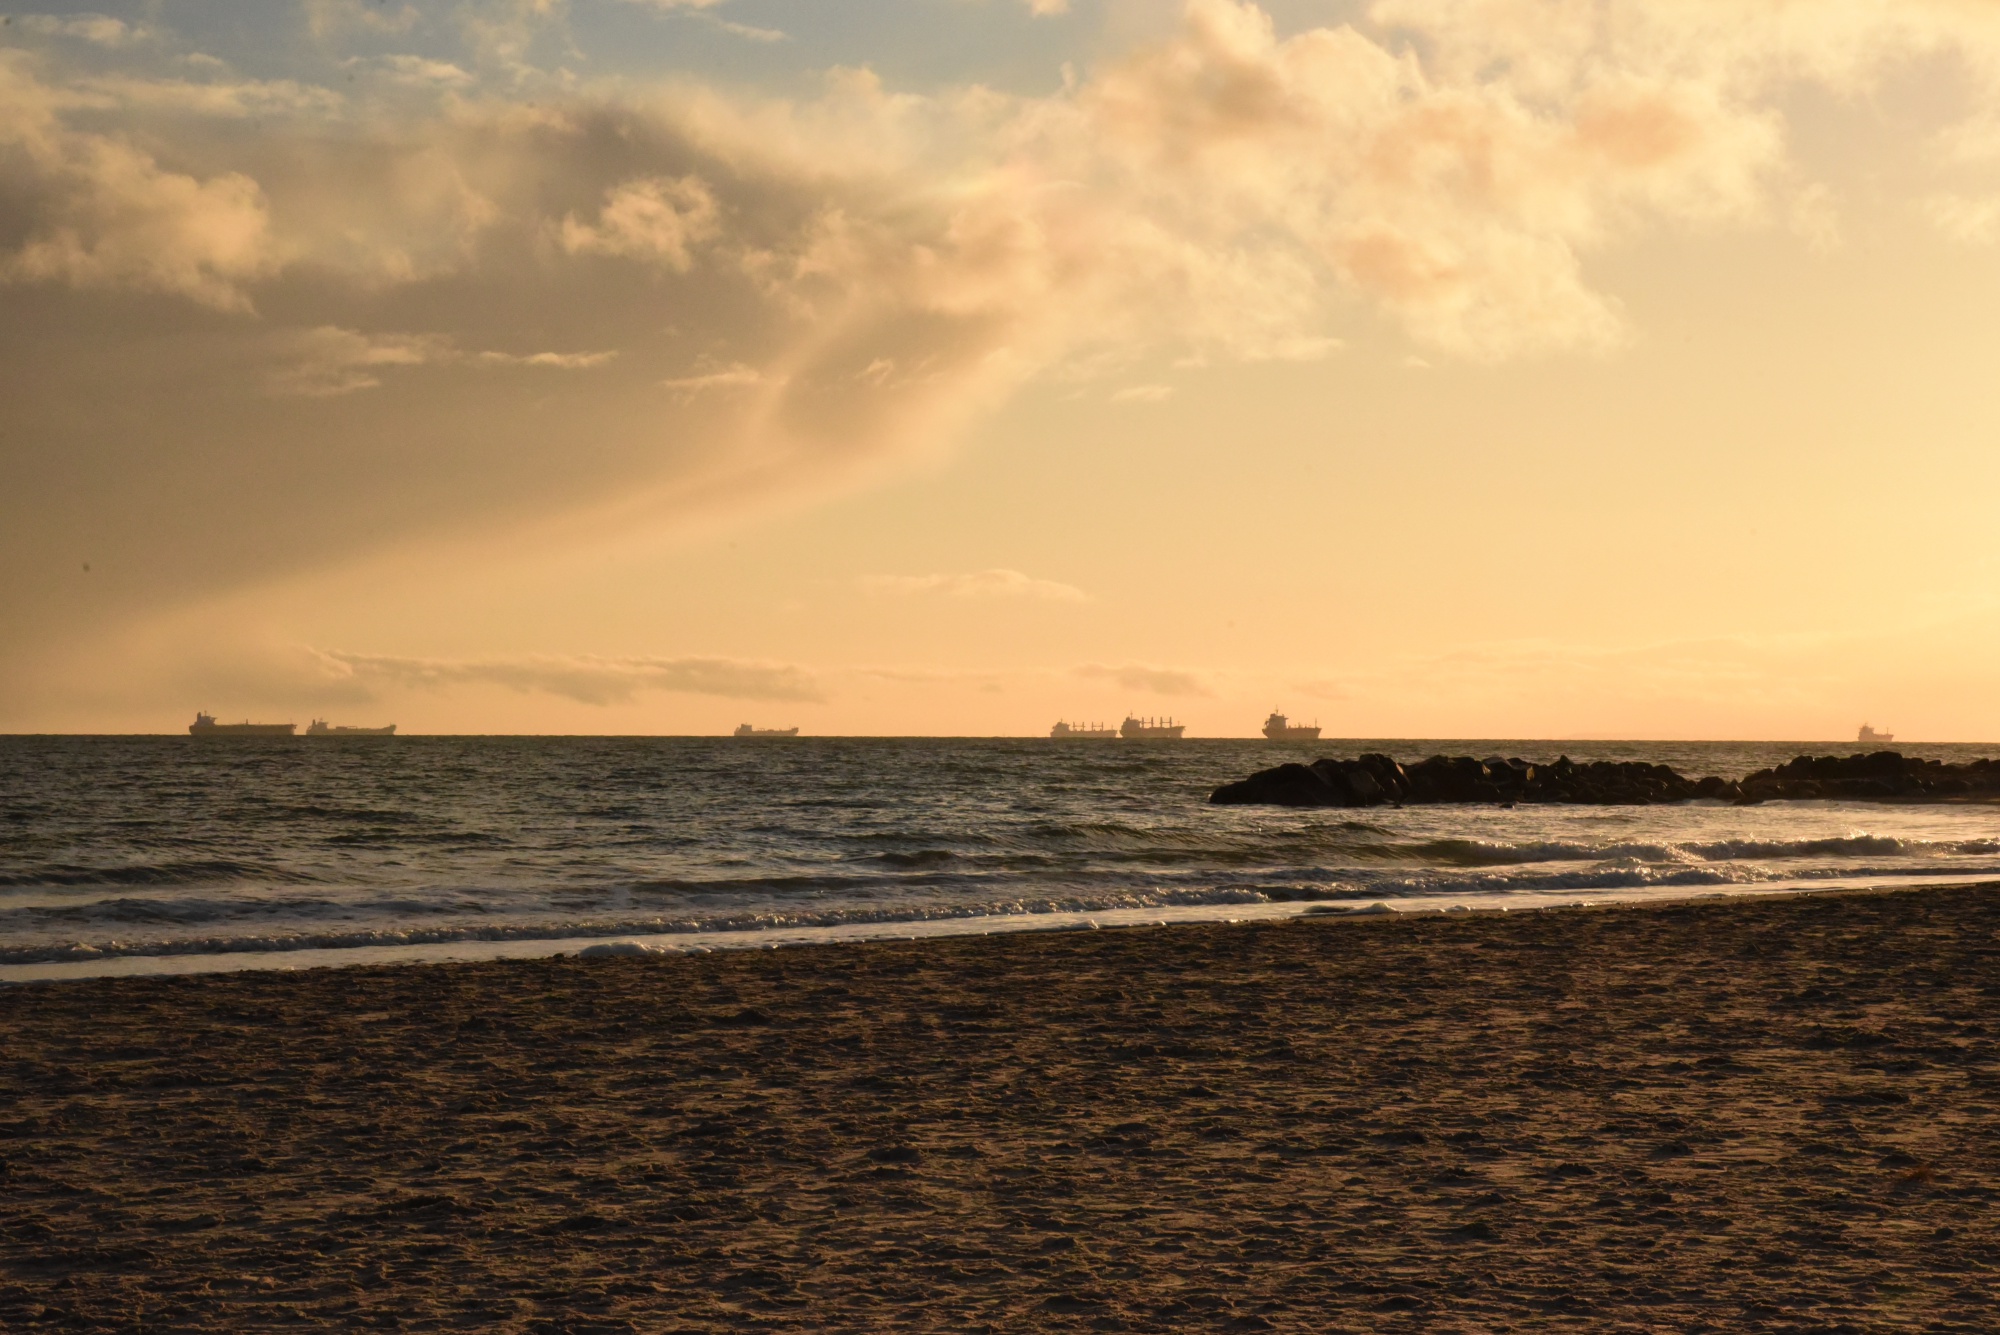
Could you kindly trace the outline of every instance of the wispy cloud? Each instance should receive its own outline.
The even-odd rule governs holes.
[[[115,18],[99,14],[60,16],[28,14],[16,16],[14,21],[22,30],[39,36],[68,38],[110,48],[126,47],[153,38],[154,31],[144,25],[130,24]]]
[[[715,390],[742,390],[766,384],[768,378],[761,370],[739,362],[699,370],[692,374],[664,379],[659,383],[664,387],[678,391],[681,398],[687,400],[700,393]]]
[[[612,351],[565,353],[549,351],[521,354],[489,350],[472,352],[457,348],[447,336],[425,334],[368,334],[326,325],[316,329],[291,331],[289,338],[279,342],[277,364],[266,379],[273,394],[324,398],[380,387],[382,373],[391,369],[446,364],[491,368],[522,367],[577,370],[601,366],[618,355]]]
[[[1084,590],[1065,583],[1032,577],[1017,570],[998,568],[959,574],[934,574],[917,576],[885,575],[864,576],[860,582],[863,588],[873,593],[906,596],[939,595],[957,598],[1018,598],[1073,602],[1087,601],[1089,596]]]
[[[308,26],[315,38],[323,41],[349,30],[380,34],[400,34],[410,31],[419,21],[419,14],[412,5],[404,4],[393,9],[382,3],[369,4],[362,0],[304,0]]]
[[[335,674],[371,684],[439,690],[492,684],[523,692],[543,692],[590,705],[616,705],[653,691],[699,694],[751,700],[819,701],[825,698],[812,675],[797,666],[711,658],[531,656],[463,660],[370,655],[326,650],[320,654]]]
[[[787,34],[779,30],[736,22],[723,18],[714,12],[725,0],[627,0],[658,10],[683,13],[699,18],[732,35],[756,42],[774,42],[787,40]]]
[[[781,30],[751,25],[723,19],[718,16],[708,15],[709,20],[720,29],[733,35],[747,40],[762,43],[782,42],[789,39],[787,34]]]
[[[1989,243],[2000,236],[2000,194],[1971,197],[1957,194],[1939,194],[1922,201],[1921,209],[1937,228],[1952,239],[1969,244]]]
[[[386,77],[393,81],[416,87],[465,88],[477,81],[472,73],[453,63],[406,54],[394,54],[382,58],[380,65]]]
[[[1073,669],[1074,675],[1088,679],[1109,680],[1129,690],[1169,696],[1198,697],[1212,696],[1214,692],[1196,673],[1184,670],[1141,665],[1116,665],[1086,664]]]

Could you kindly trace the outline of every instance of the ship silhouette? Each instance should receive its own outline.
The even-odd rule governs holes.
[[[736,728],[732,735],[738,738],[761,737],[796,737],[800,731],[796,726],[786,729],[758,729],[746,722]]]
[[[1876,731],[1869,725],[1865,723],[1859,729],[1857,740],[1861,744],[1889,743],[1894,741],[1894,734]]]
[[[1181,740],[1185,725],[1174,722],[1171,718],[1159,719],[1141,719],[1128,715],[1120,726],[1119,735],[1126,740]]]
[[[1285,715],[1274,710],[1263,724],[1262,735],[1272,741],[1313,741],[1318,739],[1321,731],[1319,725],[1295,725],[1290,723]]]
[[[369,737],[394,736],[396,728],[394,724],[378,727],[336,726],[315,718],[310,724],[305,735],[312,737]]]
[[[1101,723],[1081,724],[1072,724],[1064,721],[1060,721],[1051,728],[1049,735],[1051,739],[1062,740],[1106,740],[1119,738],[1119,731]]]
[[[257,723],[247,722],[224,724],[205,712],[198,712],[194,721],[188,728],[189,734],[197,738],[213,739],[230,738],[261,738],[292,737],[296,731],[295,723]]]

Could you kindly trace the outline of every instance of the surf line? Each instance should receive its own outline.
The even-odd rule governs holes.
[[[1384,916],[1479,912],[1512,912],[1634,904],[1661,904],[1706,899],[1977,884],[2000,890],[2000,880],[1961,873],[1810,878],[1731,885],[1528,891],[1511,894],[1437,895],[1392,900],[1243,902],[1001,914],[904,921],[874,921],[807,927],[744,928],[705,932],[460,941],[372,946],[176,955],[129,955],[0,965],[0,985],[101,978],[469,962],[580,956],[701,954],[716,951],[1053,931],[1153,928],[1200,924],[1281,921],[1296,918],[1378,920]]]

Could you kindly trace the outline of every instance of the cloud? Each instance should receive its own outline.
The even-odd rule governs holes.
[[[537,656],[459,660],[368,655],[336,651],[320,651],[332,674],[369,685],[446,691],[467,686],[496,685],[520,692],[543,692],[593,706],[624,704],[644,693],[658,691],[699,694],[738,699],[814,702],[824,698],[810,674],[795,666],[709,658]]]
[[[277,340],[278,364],[265,378],[273,394],[323,398],[382,386],[381,374],[392,368],[410,368],[428,365],[463,365],[477,367],[540,367],[565,370],[580,370],[600,366],[617,356],[614,351],[576,353],[542,352],[522,355],[490,350],[469,353],[456,347],[449,338],[440,335],[396,333],[372,334],[331,326],[293,331]]]
[[[345,99],[337,92],[292,80],[211,79],[207,80],[163,79],[114,75],[81,79],[76,87],[93,105],[130,114],[233,119],[284,117],[322,117],[339,113]]]
[[[153,34],[149,28],[99,14],[85,14],[66,17],[31,14],[16,16],[14,21],[25,31],[47,37],[63,37],[111,48],[125,47],[151,38]]]
[[[749,40],[764,43],[788,40],[787,34],[779,30],[740,23],[724,19],[712,12],[724,0],[627,0],[667,12],[677,12],[691,14],[730,34]]]
[[[579,222],[573,214],[564,218],[560,231],[561,246],[571,254],[600,254],[651,261],[685,274],[694,263],[690,247],[717,234],[717,203],[705,183],[691,175],[679,179],[647,178],[626,182],[608,191],[596,225]]]
[[[788,40],[788,35],[781,30],[740,23],[709,16],[711,22],[724,31],[744,39],[761,43],[770,43]]]
[[[1174,394],[1173,387],[1162,384],[1143,384],[1120,389],[1111,394],[1110,401],[1114,403],[1152,403],[1164,401]]]
[[[618,356],[615,350],[573,353],[546,351],[527,354],[513,354],[488,350],[469,355],[469,360],[481,365],[496,366],[531,366],[564,369],[586,369],[603,365]]]
[[[372,4],[359,0],[305,0],[308,28],[316,40],[325,41],[346,31],[355,30],[376,34],[400,34],[410,31],[421,18],[414,6],[405,4],[391,11],[385,4]]]
[[[946,669],[926,667],[862,666],[846,669],[851,675],[866,679],[888,681],[908,685],[969,685],[986,692],[1003,691],[1002,674],[988,671]]]
[[[115,137],[69,129],[62,114],[73,101],[35,82],[19,54],[0,50],[0,160],[5,162],[4,184],[13,215],[3,233],[19,239],[0,247],[0,283],[61,285],[82,289],[134,289],[175,294],[208,306],[243,310],[249,304],[240,284],[273,272],[281,262],[265,198],[258,182],[241,172],[223,171],[202,177],[161,167],[155,156]]]
[[[468,88],[476,82],[475,75],[452,62],[435,60],[408,54],[393,54],[382,58],[380,63],[388,78],[395,81],[419,87],[437,87]]]
[[[1963,142],[2000,120],[2000,27],[1980,7],[1944,2],[1763,6],[1708,0],[1380,0],[1360,19],[1281,34],[1263,9],[1233,0],[1192,0],[1172,29],[1041,96],[966,87],[903,93],[865,70],[836,70],[816,95],[781,98],[713,85],[584,81],[561,60],[532,66],[563,7],[524,0],[455,10],[457,26],[427,30],[422,60],[373,62],[393,77],[347,83],[344,63],[289,80],[192,79],[152,43],[0,49],[0,476],[0,570],[9,590],[0,657],[92,619],[127,617],[419,542],[659,524],[849,485],[930,450],[1034,375],[1124,376],[1150,356],[1208,361],[1326,356],[1357,323],[1383,316],[1435,359],[1492,360],[1616,346],[1628,331],[1618,296],[1592,282],[1591,255],[1658,231],[1795,226],[1826,244],[1839,235],[1833,201],[1788,154],[1788,115],[1804,86],[1857,96],[1916,61],[1953,59],[1964,74]],[[32,570],[85,538],[105,561],[142,573],[88,610]],[[1925,177],[1914,194],[1949,233],[1976,239],[1990,228],[1980,189]],[[307,12],[318,34],[422,20],[319,0]],[[242,504],[212,504],[220,477]]]
[[[919,576],[878,575],[862,577],[862,588],[875,593],[906,596],[939,595],[960,598],[1019,598],[1074,602],[1088,601],[1089,595],[1075,586],[1050,580],[1034,578],[1013,569],[998,568],[962,574],[935,574]]]
[[[1943,192],[1921,202],[1922,211],[1939,230],[1952,239],[1967,244],[1990,243],[2000,236],[2000,195],[1973,197]]]
[[[1074,676],[1111,681],[1128,690],[1171,696],[1208,697],[1215,693],[1197,674],[1183,670],[1136,665],[1113,666],[1097,664],[1087,664],[1073,669]]]
[[[756,368],[738,362],[699,371],[695,374],[664,379],[660,383],[665,387],[681,391],[684,396],[712,390],[746,389],[766,383],[766,375]]]

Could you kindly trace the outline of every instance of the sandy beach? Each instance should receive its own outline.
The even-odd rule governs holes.
[[[868,1330],[1991,1331],[1999,1324],[2000,893],[1956,888],[1520,914],[1439,914],[960,939],[659,958],[581,959],[21,985],[0,992],[0,1327],[34,1329]]]

